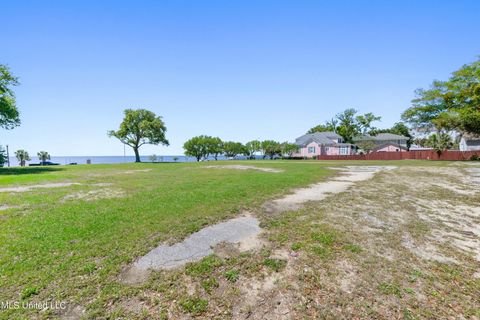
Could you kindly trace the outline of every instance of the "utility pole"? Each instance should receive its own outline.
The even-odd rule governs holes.
[[[10,146],[6,145],[7,157],[7,161],[8,167],[10,167],[9,152],[9,147]]]

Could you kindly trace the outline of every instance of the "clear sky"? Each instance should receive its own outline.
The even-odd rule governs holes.
[[[106,136],[107,130],[118,128],[124,108],[147,108],[164,117],[171,147],[142,147],[141,154],[181,155],[183,142],[194,135],[205,134],[243,142],[255,139],[293,140],[311,127],[349,107],[383,116],[381,127],[387,127],[398,121],[401,112],[408,107],[415,88],[428,86],[433,79],[443,79],[463,64],[473,61],[480,52],[480,0],[428,1],[328,1],[234,0],[110,1],[41,1],[1,0],[2,34],[0,45],[0,63],[7,64],[22,83],[16,90],[23,125],[11,131],[0,130],[0,144],[9,144],[12,150],[24,148],[34,155],[44,149],[54,156],[77,155],[123,155],[122,144]]]

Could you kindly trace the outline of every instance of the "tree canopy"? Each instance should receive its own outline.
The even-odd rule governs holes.
[[[242,143],[229,141],[230,142],[225,142],[223,145],[224,155],[227,157],[235,158],[237,155],[245,153],[244,152],[244,148],[245,148]]]
[[[42,164],[46,162],[46,161],[51,159],[50,154],[48,152],[44,151],[39,151],[37,154],[37,155],[39,159]]]
[[[199,136],[193,137],[185,142],[183,146],[186,156],[190,156],[195,157],[197,161],[207,158],[210,152],[209,147],[211,136],[201,135]]]
[[[413,126],[415,129],[422,130],[429,132],[434,131],[442,132],[454,131],[462,133],[480,134],[480,58],[477,61],[463,66],[458,70],[452,73],[451,77],[445,81],[433,81],[429,89],[417,89],[415,92],[415,97],[412,101],[412,106],[405,111],[402,115],[402,119]]]
[[[31,159],[28,152],[24,150],[20,149],[22,150],[17,150],[15,153],[15,155],[21,166],[25,166],[26,165],[26,161],[30,161]]]
[[[331,131],[335,132],[341,136],[345,142],[353,143],[353,138],[361,134],[369,134],[377,129],[373,126],[374,122],[378,121],[382,118],[371,113],[366,113],[362,115],[358,115],[358,111],[352,108],[349,108],[338,114],[331,120],[310,129],[307,133]]]
[[[19,85],[18,79],[11,74],[8,67],[0,64],[0,128],[11,129],[19,125],[20,125],[19,111],[16,105],[16,101],[14,93],[11,87]]]
[[[244,152],[245,156],[252,158],[255,158],[255,154],[261,150],[261,142],[257,140],[253,140],[248,142],[245,144]]]
[[[145,109],[126,109],[124,112],[124,118],[118,131],[114,131],[112,130],[108,132],[108,136],[115,137],[125,144],[133,148],[134,152],[135,152],[136,162],[140,162],[139,148],[144,144],[163,145],[169,145],[169,143],[165,136],[166,131],[166,127],[161,117],[150,111]]]

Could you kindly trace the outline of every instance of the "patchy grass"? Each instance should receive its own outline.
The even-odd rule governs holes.
[[[17,207],[0,212],[0,240],[4,248],[0,259],[0,300],[51,301],[66,301],[71,309],[79,309],[85,318],[139,319],[162,318],[259,318],[266,314],[296,318],[330,318],[425,319],[456,317],[480,317],[480,280],[474,277],[478,264],[471,254],[458,248],[448,235],[453,225],[437,212],[449,204],[448,212],[473,207],[480,201],[479,194],[456,193],[430,184],[448,183],[466,192],[476,187],[462,184],[449,162],[386,162],[252,161],[255,165],[283,170],[280,174],[246,170],[202,169],[203,164],[144,164],[62,167],[55,171],[31,171],[25,167],[12,174],[0,169],[0,187],[61,182],[75,182],[81,184],[57,189],[35,189],[27,193],[0,193],[0,202]],[[258,251],[213,255],[175,270],[153,272],[147,282],[137,285],[124,285],[117,278],[125,266],[161,242],[173,243],[205,226],[236,215],[245,208],[261,219],[263,248]],[[335,173],[325,168],[352,165],[399,165],[401,169],[377,174],[372,180],[358,183],[348,191],[296,210],[273,216],[263,212],[261,205],[269,199],[276,198],[294,188],[328,178]],[[113,199],[59,201],[66,196],[101,189],[98,183],[120,190],[125,196]],[[19,318],[56,318],[66,315],[50,310],[41,313],[24,310],[1,310],[0,319]],[[423,251],[434,258],[443,255],[454,258],[458,264],[443,263],[421,257]],[[452,241],[440,242],[439,234]],[[458,211],[458,222],[466,217]],[[404,242],[410,238],[410,247]]]
[[[286,265],[286,261],[284,260],[272,258],[268,258],[263,261],[263,265],[267,267],[276,272],[278,272],[282,270]]]
[[[224,274],[226,279],[231,282],[236,282],[239,278],[240,274],[238,270],[234,269],[233,269],[226,271]]]
[[[191,297],[193,298],[188,298],[181,301],[180,304],[183,309],[187,312],[192,314],[193,315],[198,315],[206,311],[208,306],[208,301],[197,297]]]

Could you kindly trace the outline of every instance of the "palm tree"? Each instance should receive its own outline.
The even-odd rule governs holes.
[[[17,159],[22,167],[25,166],[26,162],[26,161],[30,161],[31,159],[27,151],[23,150],[17,150],[15,153],[15,155]]]
[[[46,161],[51,159],[51,158],[48,152],[44,151],[41,151],[37,153],[37,155],[42,164],[43,165],[44,165]]]
[[[449,134],[445,133],[435,133],[428,137],[428,138],[426,142],[427,146],[431,147],[432,148],[439,153],[439,154],[448,149],[452,148],[454,144],[452,138]]]

